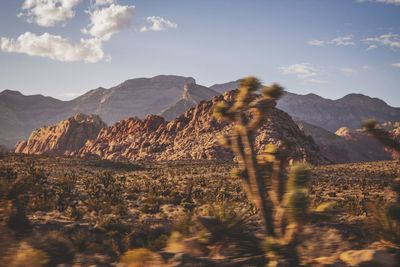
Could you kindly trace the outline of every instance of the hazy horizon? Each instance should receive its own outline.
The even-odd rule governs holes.
[[[151,77],[138,77],[129,79],[122,81],[119,83],[107,88],[103,86],[99,86],[95,88],[91,88],[79,95],[68,96],[60,97],[42,94],[43,93],[31,94],[25,94],[22,92],[17,90],[9,89],[5,89],[1,91],[0,92],[0,93],[7,90],[16,91],[17,91],[21,93],[26,96],[37,95],[41,95],[47,97],[51,97],[58,100],[65,101],[71,101],[79,97],[92,90],[95,90],[101,87],[105,89],[111,89],[128,80],[134,79],[147,78],[149,79],[158,76],[178,76],[180,75],[168,74],[162,74]],[[336,98],[323,97],[326,99],[331,100],[337,100],[351,94],[362,94],[364,93],[352,92]],[[207,85],[201,84],[198,83],[195,77],[185,76],[186,77],[195,79],[196,83],[197,84],[209,87],[213,85],[222,84],[231,82],[235,82],[233,81],[228,81],[223,83],[219,83]],[[304,93],[298,93],[288,90],[285,91],[301,95],[315,94],[314,92]],[[393,107],[400,108],[400,106],[394,106],[384,100],[387,104]],[[377,98],[383,100],[383,99],[369,95],[366,95],[372,98]]]

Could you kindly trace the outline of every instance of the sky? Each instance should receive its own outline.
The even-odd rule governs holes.
[[[393,106],[400,107],[400,0],[1,0],[0,5],[0,91],[7,89],[19,91],[27,95],[40,94],[68,100],[100,86],[107,88],[114,86],[128,79],[166,74],[195,77],[197,83],[207,86],[234,80],[250,75],[258,77],[266,84],[278,82],[289,91],[301,94],[314,93],[327,98],[336,99],[350,93],[360,93],[380,98]]]

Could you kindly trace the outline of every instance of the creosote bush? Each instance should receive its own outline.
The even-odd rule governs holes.
[[[124,194],[126,187],[126,177],[122,176],[117,178],[111,171],[106,171],[93,177],[90,177],[84,181],[85,190],[87,195],[87,202],[89,209],[106,214],[116,212],[123,215],[126,211],[125,198]]]

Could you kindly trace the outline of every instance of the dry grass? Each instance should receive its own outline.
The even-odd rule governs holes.
[[[254,208],[247,199],[240,186],[240,180],[229,177],[233,164],[221,162],[200,161],[118,163],[105,161],[58,157],[39,157],[10,155],[0,159],[0,170],[13,170],[19,178],[23,178],[29,181],[39,181],[45,185],[40,188],[33,187],[27,196],[31,201],[27,201],[26,213],[32,227],[31,232],[23,233],[7,230],[7,239],[15,245],[19,242],[26,242],[34,249],[41,249],[29,241],[36,234],[58,231],[72,243],[76,252],[76,258],[84,257],[86,264],[94,264],[104,262],[117,262],[124,253],[133,249],[146,248],[152,251],[160,251],[166,246],[171,234],[180,229],[185,235],[192,231],[194,222],[188,218],[194,214],[202,214],[212,205],[223,205],[228,202],[231,209],[246,210],[245,218],[256,229],[259,222]],[[312,206],[329,201],[336,202],[333,211],[321,217],[316,216],[309,227],[335,233],[318,242],[328,242],[320,252],[309,242],[302,245],[302,258],[308,262],[307,254],[316,254],[321,258],[344,249],[364,247],[376,240],[394,235],[389,231],[397,231],[389,227],[376,232],[377,218],[376,204],[383,206],[392,201],[396,197],[390,188],[391,181],[400,175],[399,161],[384,161],[370,163],[335,165],[314,167],[311,189]],[[6,251],[5,238],[0,239],[1,251]],[[183,225],[176,226],[177,218],[186,218]],[[3,211],[1,221],[7,221],[7,212]],[[0,201],[6,201],[5,193],[1,191]],[[317,240],[315,236],[307,236],[306,240]],[[0,233],[7,227],[2,223]],[[95,253],[102,255],[99,260]],[[7,179],[0,176],[0,181]],[[337,240],[330,240],[337,236]]]

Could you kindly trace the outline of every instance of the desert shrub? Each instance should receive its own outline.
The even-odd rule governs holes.
[[[24,267],[28,266],[33,267],[43,267],[47,266],[48,262],[49,262],[48,257],[45,252],[42,251],[34,248],[25,242],[22,242],[18,248],[10,255],[8,257],[5,261],[7,262],[7,266],[12,267]]]
[[[96,229],[101,231],[104,237],[103,238],[104,247],[106,248],[106,253],[114,257],[120,256],[123,251],[125,251],[126,247],[124,241],[126,237],[130,232],[132,227],[120,217],[116,215],[112,215],[103,215],[99,220],[96,225]]]
[[[144,168],[140,165],[127,162],[115,161],[107,160],[91,159],[93,160],[88,160],[86,161],[86,165],[93,167],[102,168],[102,169],[120,171],[134,171],[143,169]]]
[[[117,178],[111,171],[106,171],[92,177],[87,177],[84,181],[85,192],[88,197],[87,202],[89,209],[99,212],[103,214],[111,213],[115,212],[119,214],[123,214],[126,213],[125,193],[126,183],[126,177],[122,176]]]
[[[75,208],[76,200],[77,196],[75,187],[77,182],[78,178],[74,173],[66,173],[62,175],[55,181],[54,185],[55,203],[55,207],[61,212],[65,211],[68,207]]]
[[[173,222],[173,230],[180,233],[185,236],[189,236],[189,235],[193,234],[194,220],[194,213],[192,212],[183,212],[177,216]]]
[[[44,265],[49,267],[53,266],[57,266],[59,264],[71,264],[73,261],[75,255],[75,251],[72,243],[60,233],[55,231],[44,234],[38,234],[28,240],[29,244],[35,249],[42,251],[47,255],[48,259],[47,263]]]
[[[14,230],[18,233],[23,233],[29,231],[30,227],[29,221],[26,215],[27,209],[28,204],[30,199],[31,191],[32,186],[28,178],[18,178],[16,173],[12,168],[0,168],[0,202],[3,208],[2,209],[3,220],[5,220],[6,224],[9,228]]]
[[[125,264],[128,267],[152,267],[161,266],[163,263],[162,258],[157,254],[145,248],[140,248],[138,249],[133,249],[126,252],[121,258],[121,263]]]
[[[251,221],[252,217],[247,210],[240,210],[227,203],[223,203],[219,205],[211,205],[206,212],[207,216],[198,216],[197,219],[205,231],[201,241],[205,242],[208,246],[212,246],[216,249],[212,252],[217,255],[221,254],[225,254],[225,256],[241,256],[258,255],[262,254],[261,245],[261,240],[255,236],[255,228]]]
[[[50,180],[49,175],[43,168],[37,167],[35,161],[28,162],[28,176],[27,178],[29,181],[31,188],[30,187],[31,192],[29,204],[30,209],[35,210],[43,210],[41,211],[51,210],[54,206],[54,189]]]
[[[365,227],[370,236],[374,239],[378,240],[383,239],[400,245],[400,223],[396,220],[391,219],[387,214],[387,206],[383,205],[376,205],[372,211],[373,216],[371,220],[366,223]]]
[[[158,223],[155,222],[151,223],[137,223],[132,227],[131,232],[127,235],[125,239],[125,243],[127,248],[145,248],[149,249],[153,251],[158,251],[165,247],[167,243],[168,237],[170,234],[170,227],[166,221],[162,221]]]
[[[146,195],[145,199],[142,200],[141,205],[141,209],[143,212],[152,214],[156,213],[160,211],[160,208],[161,202],[163,198],[159,187],[161,186],[154,184],[150,185]]]

